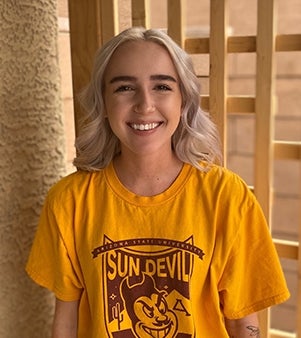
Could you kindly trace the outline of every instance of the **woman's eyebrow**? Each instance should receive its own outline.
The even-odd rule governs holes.
[[[163,74],[158,74],[154,75],[151,75],[150,78],[152,80],[160,80],[171,81],[176,83],[177,82],[176,78],[172,77],[174,76]]]
[[[126,75],[122,75],[120,76],[116,76],[111,79],[109,83],[112,84],[112,83],[121,82],[132,82],[137,81],[137,78],[133,76]],[[165,74],[154,74],[156,75],[151,75],[150,78],[152,81],[155,80],[171,81],[176,83],[178,81],[173,76]]]
[[[124,75],[126,76],[116,76],[111,79],[109,83],[122,82],[132,81],[136,81],[137,80],[136,77],[130,76]]]

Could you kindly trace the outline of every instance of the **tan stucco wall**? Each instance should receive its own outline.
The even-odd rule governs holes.
[[[57,50],[57,12],[55,0],[0,0],[0,165],[0,316],[0,338],[20,337],[24,338],[49,337],[49,327],[53,310],[53,297],[46,291],[33,284],[24,272],[24,267],[32,241],[44,197],[49,188],[65,171],[65,145],[60,93],[60,77]]]

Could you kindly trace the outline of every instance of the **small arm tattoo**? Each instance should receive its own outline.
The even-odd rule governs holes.
[[[249,330],[250,330],[249,336],[251,337],[260,338],[260,329],[258,327],[250,325],[250,326],[245,327]],[[236,336],[232,335],[231,334],[230,338],[236,338]]]
[[[250,336],[253,337],[260,338],[260,329],[258,327],[250,325],[251,326],[247,326],[247,329],[250,330]]]

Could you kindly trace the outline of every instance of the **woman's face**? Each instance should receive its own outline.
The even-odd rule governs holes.
[[[153,42],[139,41],[122,43],[115,51],[107,67],[104,78],[104,98],[106,114],[113,131],[121,143],[121,152],[124,153],[128,151],[138,156],[160,152],[162,156],[172,151],[171,144],[171,139],[180,121],[182,100],[178,75],[168,51],[163,47]]]

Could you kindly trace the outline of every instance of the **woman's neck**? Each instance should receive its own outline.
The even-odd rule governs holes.
[[[170,187],[177,177],[182,169],[183,163],[172,152],[170,157],[161,158],[161,157],[155,159],[147,156],[137,158],[134,156],[131,158],[126,158],[121,155],[117,156],[114,160],[114,167],[117,175],[122,184],[129,190],[138,195],[145,196],[153,196],[161,193]]]

